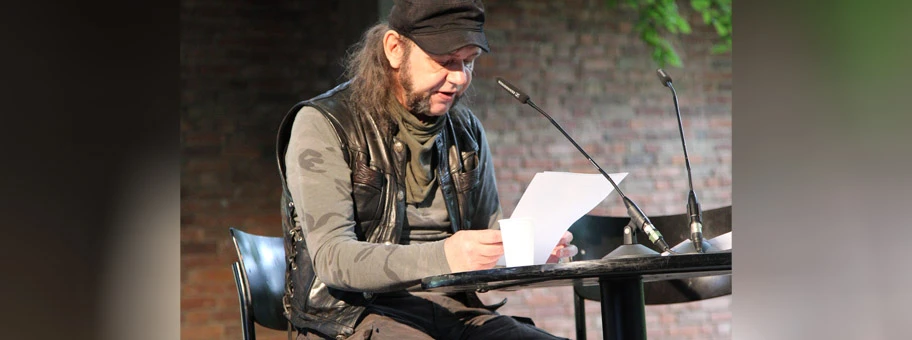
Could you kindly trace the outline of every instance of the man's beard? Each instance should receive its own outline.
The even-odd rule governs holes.
[[[431,94],[430,92],[418,93],[413,92],[413,85],[411,82],[409,62],[406,62],[401,69],[399,76],[399,81],[405,92],[405,106],[409,112],[419,117],[430,117],[430,100]],[[462,96],[462,94],[456,93],[450,108],[454,107],[458,103]]]

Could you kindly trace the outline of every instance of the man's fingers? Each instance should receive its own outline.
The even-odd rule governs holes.
[[[551,255],[558,258],[565,258],[569,257],[574,256],[578,253],[578,248],[574,245],[559,245],[552,250]]]
[[[560,250],[560,254],[559,256],[560,258],[564,258],[571,257],[577,255],[578,251],[578,248],[574,245],[570,245],[566,247],[565,247]]]
[[[476,235],[476,241],[480,243],[487,244],[498,244],[502,243],[502,236],[500,230],[487,229],[485,230],[479,230],[473,231]]]
[[[560,244],[553,249],[552,250],[551,255],[560,257],[559,256],[560,252],[565,246],[562,244]]]
[[[561,245],[568,245],[573,239],[573,234],[568,231],[566,231],[562,236],[558,243],[559,247]]]
[[[496,264],[499,257],[498,257],[490,260],[479,263],[480,266],[484,268],[493,268]]]
[[[569,244],[573,239],[573,234],[566,230],[561,239],[561,243],[565,244]]]
[[[475,254],[486,257],[501,257],[504,253],[504,249],[502,245],[495,245],[483,244],[476,247]]]

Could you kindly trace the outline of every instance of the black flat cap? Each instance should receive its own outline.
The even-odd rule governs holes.
[[[388,19],[389,26],[396,31],[412,40],[423,50],[432,54],[447,54],[465,46],[472,45],[478,46],[486,52],[490,52],[483,28],[485,18],[483,3],[479,0],[395,0]]]

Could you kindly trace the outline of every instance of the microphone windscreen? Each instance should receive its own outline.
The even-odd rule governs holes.
[[[498,77],[496,79],[497,83],[519,101],[524,104],[528,102],[530,97],[520,90],[502,78]]]
[[[664,86],[668,86],[668,84],[672,82],[671,77],[666,74],[664,70],[660,68],[661,69],[657,69],[657,74],[660,80]]]

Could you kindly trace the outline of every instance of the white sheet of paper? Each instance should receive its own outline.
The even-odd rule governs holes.
[[[606,198],[613,191],[613,187],[609,181],[600,174],[586,174],[563,172],[542,172],[535,175],[520,200],[511,218],[532,218],[535,226],[535,247],[534,264],[544,264],[564,233],[576,221]],[[608,174],[618,184],[626,177],[628,173]],[[497,265],[505,265],[504,257],[501,257]]]

